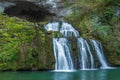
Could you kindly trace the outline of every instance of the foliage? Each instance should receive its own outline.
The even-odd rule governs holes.
[[[16,17],[9,17],[5,15],[0,15],[0,70],[10,70],[8,69],[16,70],[23,69],[23,70],[35,68],[36,69],[41,68],[39,69],[54,67],[50,64],[53,64],[54,58],[51,57],[53,57],[52,47],[49,46],[52,46],[52,43],[50,43],[51,38],[46,38],[46,35],[44,30],[42,26],[47,23],[45,22],[43,22],[37,23],[41,25],[38,25],[36,28],[35,24],[32,23],[22,19],[20,19]],[[49,61],[49,57],[50,59],[52,61]],[[58,36],[60,35],[59,33]],[[47,47],[47,51],[46,49]]]
[[[120,38],[120,29],[119,24],[120,26],[120,21],[118,17],[116,15],[117,7],[120,2],[119,0],[76,0],[73,5],[68,5],[66,6],[72,9],[73,9],[73,13],[65,18],[72,23],[81,34],[81,36],[85,37],[86,38],[95,38],[102,42],[104,46],[106,49],[106,55],[108,55],[108,59],[112,64],[116,64],[120,65],[120,61],[119,63],[120,57],[120,44],[119,46]]]
[[[51,64],[53,60],[51,53],[52,49],[50,46],[53,44],[51,43],[50,42],[50,38],[55,37],[59,37],[63,36],[61,34],[57,32],[52,32],[54,33],[48,32],[47,37],[49,38],[47,39],[46,40],[46,35],[41,27],[36,28],[33,23],[14,17],[9,17],[5,15],[0,15],[0,70],[4,70],[11,69],[15,70],[19,68],[31,68],[35,67],[35,68],[39,65],[43,67],[43,68],[47,67],[45,65]],[[84,38],[93,38],[97,39],[102,42],[106,50],[106,55],[108,55],[108,59],[112,64],[116,64],[120,65],[120,61],[119,63],[120,57],[120,44],[119,46],[120,38],[120,20],[116,15],[117,6],[120,2],[120,0],[66,0],[66,2],[64,3],[66,7],[68,7],[73,10],[73,13],[65,18],[67,20],[79,31]],[[0,8],[0,14],[4,11],[2,10],[4,9]],[[42,25],[46,24],[46,22],[43,22],[39,24],[43,24]]]
[[[20,52],[20,46],[25,43],[30,43],[33,38],[35,34],[35,31],[33,27],[33,24],[15,17],[11,18],[5,15],[0,15],[0,62],[1,66],[0,67],[4,66],[6,66],[1,64],[6,64],[6,65],[11,63],[15,63],[16,62],[17,64],[19,54]],[[12,66],[13,65],[9,66],[6,69],[10,67],[11,68]]]

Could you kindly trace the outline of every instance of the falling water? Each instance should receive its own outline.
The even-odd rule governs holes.
[[[65,23],[63,23],[60,29],[60,31],[64,37],[72,37],[70,36],[78,37],[79,35],[78,31],[77,31],[73,28],[71,24]]]
[[[99,60],[102,65],[101,67],[104,68],[108,68],[109,66],[108,65],[105,57],[104,54],[101,43],[100,43],[96,40],[89,39],[91,40],[89,41],[93,44],[94,50],[95,50]]]
[[[81,65],[81,69],[93,69],[94,67],[94,59],[92,54],[90,50],[90,48],[87,42],[87,41],[82,38],[78,38],[78,45],[79,53],[81,57],[80,60],[81,62],[80,67]]]
[[[74,29],[71,24],[69,24],[64,22],[60,23],[62,22],[58,23],[60,22],[55,22],[51,23],[48,23],[45,27],[46,30],[49,31],[60,31],[64,37],[68,37],[73,36],[78,37],[79,36],[79,32]]]
[[[53,40],[54,50],[55,60],[56,58],[55,70],[73,70],[74,68],[73,61],[71,57],[71,54],[69,44],[67,38],[64,37],[76,36],[75,37],[79,36],[79,33],[73,28],[71,24],[66,23],[62,23],[60,27],[60,23],[56,22],[52,22],[54,23],[48,23],[45,27],[46,30],[49,31],[60,31],[62,34],[64,38],[54,38]]]
[[[73,70],[74,68],[73,69],[73,64],[70,54],[70,52],[68,44],[68,40],[65,38],[54,38],[53,40],[54,48],[54,52],[56,60],[55,69],[56,70]]]
[[[104,56],[103,50],[101,44],[96,40],[90,39],[90,43],[88,43],[88,41],[79,36],[79,32],[74,29],[71,24],[69,24],[65,22],[54,22],[52,23],[47,23],[49,24],[45,25],[45,29],[48,31],[59,31],[62,35],[64,37],[58,38],[53,38],[54,53],[56,61],[55,68],[55,70],[72,70],[76,69],[76,66],[74,64],[74,60],[72,54],[73,54],[71,50],[72,50],[70,46],[71,44],[69,43],[69,39],[67,38],[71,37],[75,37],[72,39],[76,38],[77,44],[76,43],[77,47],[77,52],[79,52],[75,54],[78,54],[78,58],[79,58],[77,63],[79,63],[79,68],[77,69],[92,69],[96,68],[95,56],[94,55],[93,49],[95,50],[95,54],[96,54],[101,65],[101,67],[105,68],[109,67],[108,66],[107,62]],[[89,45],[91,44],[92,46]]]

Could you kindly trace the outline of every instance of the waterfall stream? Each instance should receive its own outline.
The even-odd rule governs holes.
[[[103,48],[102,50],[102,45],[100,44],[101,43],[96,40],[94,40],[90,39],[91,43],[93,44],[94,50],[95,50],[100,62],[101,62],[102,66],[100,67],[104,68],[108,68],[108,64],[104,55]]]
[[[73,70],[74,69],[73,66],[72,58],[71,57],[69,48],[68,44],[68,40],[65,38],[54,38],[53,40],[54,48],[55,60],[56,58],[55,70]]]
[[[90,46],[88,45],[87,41],[82,38],[78,38],[78,45],[79,53],[81,56],[81,60],[80,58],[81,64],[80,63],[81,69],[89,69],[87,68],[92,69],[95,67],[94,64],[94,59],[92,54],[90,50]]]
[[[102,45],[97,40],[89,39],[88,41],[84,39],[81,37],[80,36],[78,31],[73,28],[71,24],[64,22],[54,22],[50,23],[49,22],[46,26],[45,24],[45,29],[48,31],[54,31],[52,32],[59,31],[62,35],[62,37],[58,38],[53,38],[53,43],[55,59],[56,59],[55,70],[73,70],[77,68],[75,67],[79,67],[76,69],[89,69],[102,68],[100,67],[104,68],[108,68],[109,67],[103,52]],[[73,45],[77,45],[77,47],[76,52],[78,53],[73,53],[74,51],[73,52],[70,46],[71,44],[69,38],[77,39],[76,40],[77,43]],[[77,54],[78,58],[78,61],[76,62],[73,57],[74,54]],[[75,62],[79,65],[76,66],[74,62]],[[97,55],[97,60],[96,58]]]

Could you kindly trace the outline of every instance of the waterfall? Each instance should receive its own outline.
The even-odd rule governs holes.
[[[46,30],[49,31],[60,31],[64,37],[68,37],[72,36],[79,37],[79,32],[74,29],[71,24],[69,24],[64,22],[60,23],[62,22],[58,23],[60,22],[54,22],[52,23],[48,23],[45,27]]]
[[[59,31],[62,35],[62,37],[60,38],[53,38],[53,42],[54,52],[56,62],[55,66],[55,70],[72,70],[76,69],[77,66],[77,69],[93,69],[98,68],[98,63],[100,63],[99,66],[103,68],[107,68],[108,66],[108,64],[104,55],[102,47],[100,43],[96,40],[91,39],[87,41],[88,40],[86,40],[81,37],[80,38],[79,32],[72,27],[72,25],[66,22],[54,22],[50,23],[49,22],[46,26],[45,24],[45,29],[48,31],[54,31],[52,32]],[[76,52],[78,53],[72,53],[75,51],[72,51],[72,47],[70,46],[72,46],[70,42],[70,39],[68,38],[76,39],[76,43],[77,47]],[[73,58],[75,54],[76,57],[76,55],[78,56],[77,63],[74,59],[76,58]],[[96,55],[98,58],[98,62],[96,62]],[[76,66],[74,62],[75,62],[80,65],[78,65]]]
[[[71,24],[65,23],[63,23],[61,29],[60,27],[60,31],[64,37],[69,37],[73,36],[78,37],[79,35],[78,31],[77,31],[73,28]]]
[[[75,69],[73,68],[73,64],[72,59],[70,55],[70,52],[68,44],[68,40],[65,38],[54,38],[53,40],[54,48],[55,60],[56,58],[55,70],[71,70]]]
[[[49,31],[60,31],[64,38],[53,38],[54,51],[55,59],[56,59],[55,70],[73,70],[74,68],[73,61],[71,57],[70,49],[69,44],[67,38],[64,37],[75,36],[77,36],[75,37],[79,36],[79,33],[73,28],[71,24],[66,23],[62,23],[60,27],[59,25],[61,24],[57,22],[52,22],[54,23],[48,23],[45,27],[46,30]]]
[[[53,5],[51,6],[54,8],[56,8],[57,7],[56,2],[56,0],[47,0],[46,3],[47,4]]]
[[[81,62],[80,67],[81,65],[81,69],[93,69],[94,67],[94,59],[92,54],[90,50],[90,48],[87,42],[87,41],[82,38],[78,38],[78,45],[79,53],[81,57],[80,60]]]
[[[104,68],[108,68],[108,65],[105,57],[104,54],[101,43],[96,40],[89,39],[91,40],[89,41],[93,44],[94,50],[95,50],[99,60],[102,65],[101,67]]]

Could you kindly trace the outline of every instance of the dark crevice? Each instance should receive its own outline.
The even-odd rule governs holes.
[[[14,1],[12,2],[16,4],[5,8],[4,13],[5,13],[10,16],[15,16],[20,18],[25,19],[32,22],[37,22],[41,21],[50,20],[55,16],[57,16],[53,13],[52,13],[48,10],[46,10],[48,9],[42,6],[38,6],[35,4],[31,2],[27,1]]]

